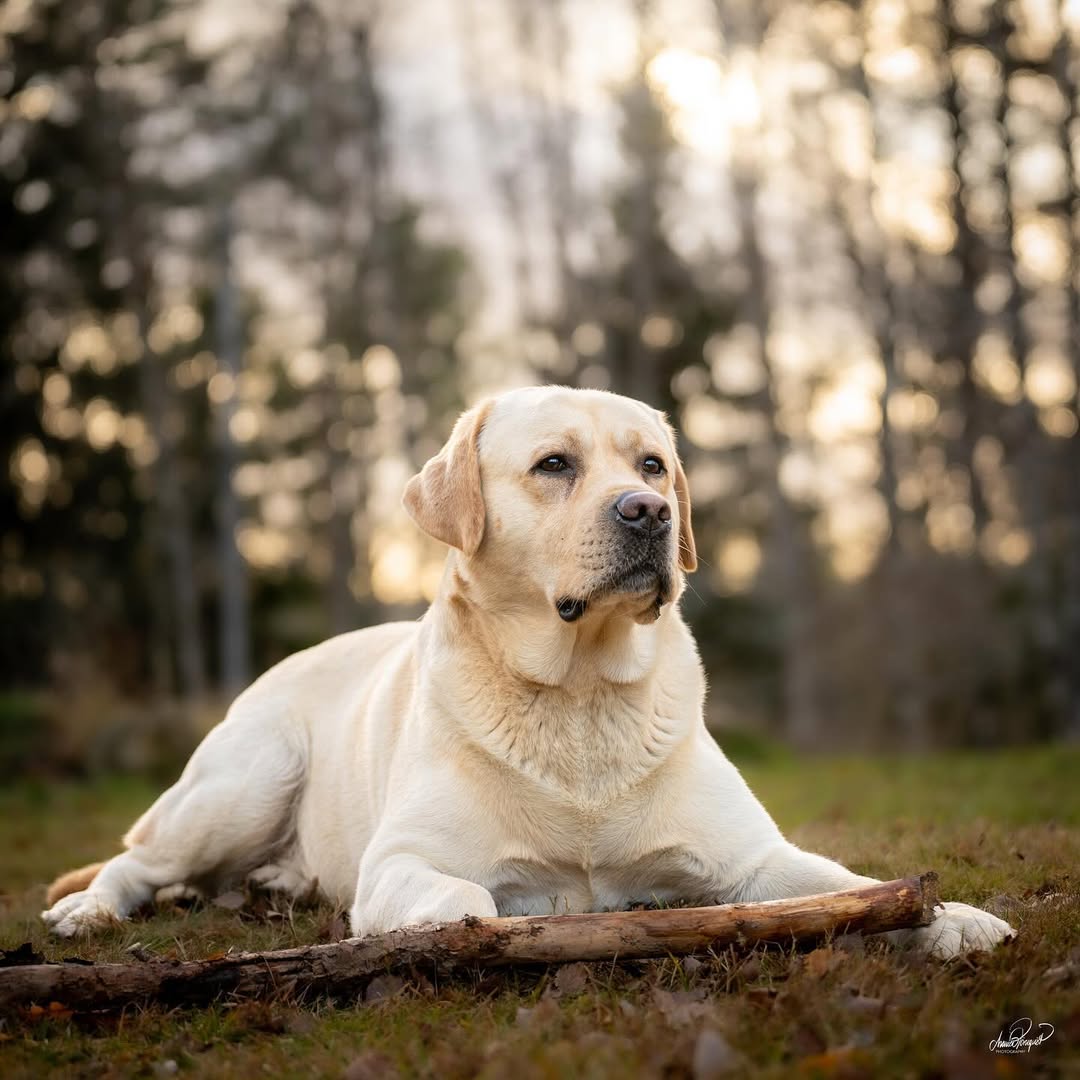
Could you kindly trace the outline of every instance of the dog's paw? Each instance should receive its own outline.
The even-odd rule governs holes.
[[[451,879],[447,886],[433,888],[421,899],[408,908],[378,911],[356,905],[350,913],[350,926],[354,935],[360,937],[397,930],[460,921],[468,917],[494,917],[498,915],[496,904],[490,893],[481,886],[458,879]]]
[[[62,937],[70,937],[104,927],[121,920],[122,916],[108,900],[100,895],[88,890],[69,894],[40,914],[52,934]]]
[[[1015,936],[1015,931],[1007,922],[988,912],[962,903],[945,902],[931,924],[913,931],[909,943],[915,948],[939,959],[946,959],[973,951],[988,951]]]
[[[312,894],[316,884],[314,880],[306,877],[290,867],[277,864],[266,864],[254,870],[248,875],[247,880],[250,886],[268,892],[281,894],[294,899],[304,899]]]
[[[181,883],[165,886],[156,890],[154,897],[155,905],[163,907],[171,905],[186,907],[201,902],[206,898],[204,891],[193,885]]]

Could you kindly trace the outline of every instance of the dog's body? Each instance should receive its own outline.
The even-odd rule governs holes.
[[[270,888],[300,894],[313,885],[348,910],[355,935],[476,915],[590,911],[652,900],[762,900],[848,888],[871,880],[788,843],[704,728],[704,678],[694,643],[676,607],[682,572],[696,565],[686,485],[668,428],[654,409],[610,394],[545,388],[513,392],[464,415],[445,449],[409,484],[405,503],[422,528],[453,547],[438,596],[422,621],[357,630],[290,657],[245,691],[192,757],[182,776],[129,831],[125,851],[104,865],[85,889],[60,898],[44,917],[62,936],[127,913],[167,885],[209,886],[245,875]],[[914,939],[942,955],[995,944],[1012,932],[1000,918],[952,903]]]

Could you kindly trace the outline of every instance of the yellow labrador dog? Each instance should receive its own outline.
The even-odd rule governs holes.
[[[872,881],[788,842],[703,726],[704,675],[693,640],[676,606],[685,573],[697,566],[689,496],[670,428],[660,413],[644,404],[605,392],[546,387],[512,391],[464,413],[443,450],[407,485],[403,502],[420,528],[451,547],[438,597],[420,621],[368,628],[342,635],[281,662],[243,693],[194,754],[180,778],[129,831],[123,854],[57,881],[44,920],[62,937],[126,915],[167,886],[211,887],[245,876],[269,888],[297,894],[313,886],[347,909],[356,936],[476,915],[596,911],[650,900],[757,901],[837,890]],[[979,909],[946,903],[933,925],[907,936],[941,957],[992,946],[1013,933],[1004,921]]]

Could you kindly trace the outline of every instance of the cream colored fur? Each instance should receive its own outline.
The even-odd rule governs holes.
[[[648,900],[765,900],[846,888],[871,880],[789,844],[703,726],[704,677],[694,642],[677,609],[683,573],[696,565],[686,486],[669,428],[655,409],[612,394],[547,387],[511,392],[464,415],[446,448],[408,486],[405,505],[424,530],[452,544],[439,594],[423,619],[350,632],[287,659],[245,691],[194,754],[181,777],[128,832],[125,851],[108,862],[86,887],[60,899],[43,916],[55,933],[66,936],[127,915],[165,886],[213,887],[244,876],[297,895],[312,885],[347,910],[354,935],[478,915],[590,911]],[[597,587],[619,562],[623,534],[611,523],[613,503],[622,493],[646,489],[664,496],[673,516],[665,549],[673,588],[658,597],[659,583],[630,591]],[[1006,922],[969,906],[949,903],[932,926],[906,936],[942,956],[994,945],[1012,933]],[[555,611],[561,597],[588,598],[583,617],[567,623]],[[537,462],[557,453],[574,461],[570,474],[537,471]],[[664,463],[662,476],[642,469],[650,454]]]

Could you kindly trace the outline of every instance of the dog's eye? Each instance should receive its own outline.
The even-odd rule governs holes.
[[[662,475],[665,471],[664,466],[660,459],[654,456],[650,456],[645,458],[641,465],[642,469],[646,474],[655,475]]]
[[[568,461],[560,455],[551,455],[541,460],[535,467],[537,470],[549,473],[556,473],[565,471],[570,467]]]

